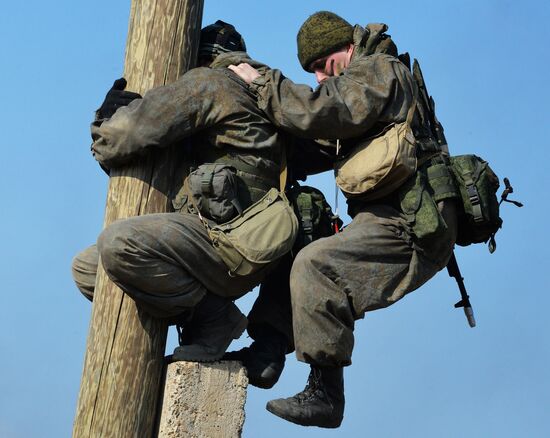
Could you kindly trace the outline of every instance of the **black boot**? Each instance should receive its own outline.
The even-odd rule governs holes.
[[[219,360],[223,355],[232,340],[240,337],[247,325],[247,319],[230,299],[211,294],[207,294],[195,308],[191,321],[182,329],[191,335],[186,338],[187,343],[176,348],[173,354],[173,360],[200,362],[209,362]]]
[[[344,396],[343,373],[343,368],[323,368],[312,366],[306,387],[303,391],[290,398],[272,400],[268,402],[266,407],[268,411],[288,421],[305,426],[315,426],[327,428],[338,428],[342,422],[345,402]]]
[[[263,329],[250,346],[237,351],[226,353],[221,360],[234,360],[241,361],[247,372],[249,383],[254,386],[265,389],[273,387],[278,380],[283,370],[288,343],[287,337],[274,329]]]

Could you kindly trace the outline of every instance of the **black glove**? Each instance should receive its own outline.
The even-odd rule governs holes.
[[[96,119],[100,120],[110,118],[116,111],[119,107],[126,106],[135,99],[143,98],[140,94],[124,90],[127,84],[126,78],[120,78],[115,81],[111,89],[107,93],[105,99],[100,107],[96,112]]]

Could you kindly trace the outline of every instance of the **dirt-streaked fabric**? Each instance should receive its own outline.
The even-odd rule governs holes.
[[[411,222],[398,208],[399,204],[391,197],[369,203],[357,200],[347,202],[353,221],[341,233],[314,242],[298,253],[291,272],[291,293],[295,344],[298,359],[319,366],[344,366],[350,364],[354,341],[353,334],[355,321],[363,317],[365,312],[389,306],[419,287],[447,264],[456,236],[456,211],[452,199],[438,204],[447,227],[444,233],[437,241],[421,242],[412,233]],[[251,88],[257,94],[259,106],[275,125],[299,137],[307,138],[340,139],[343,153],[391,124],[405,121],[408,110],[413,100],[414,80],[408,68],[395,57],[382,53],[367,55],[357,50],[348,67],[340,76],[328,78],[314,90],[307,86],[295,84],[277,70],[269,70],[252,82]],[[413,129],[420,123],[416,113],[413,119]]]
[[[126,107],[119,108],[111,119],[97,121],[92,124],[93,152],[96,159],[105,167],[123,165],[151,148],[178,145],[187,137],[194,136],[189,153],[194,163],[199,164],[214,156],[230,156],[254,169],[254,173],[278,186],[282,152],[287,136],[276,129],[256,105],[255,98],[244,82],[226,67],[230,64],[246,61],[263,68],[242,52],[234,52],[219,56],[210,68],[197,68],[189,71],[173,84],[152,89]],[[173,317],[198,303],[207,291],[222,296],[237,298],[259,284],[269,267],[257,274],[238,278],[229,276],[227,268],[212,245],[204,226],[196,215],[179,212],[146,215],[114,222],[101,233],[97,246],[104,268],[111,279],[152,314],[159,317]],[[81,289],[89,296],[92,290],[83,277],[90,279],[89,258],[84,255],[74,260],[73,271]],[[175,194],[183,181],[183,176],[175,181]],[[270,190],[268,185],[263,192]]]
[[[440,204],[449,229],[436,247],[423,250],[414,245],[408,225],[396,209],[388,205],[367,205],[341,233],[314,242],[300,251],[294,262],[291,273],[291,292],[295,346],[298,359],[319,366],[345,366],[351,364],[354,341],[353,333],[355,321],[364,317],[365,312],[386,307],[396,302],[412,291],[418,288],[444,267],[450,256],[456,233],[456,212],[452,200]]]

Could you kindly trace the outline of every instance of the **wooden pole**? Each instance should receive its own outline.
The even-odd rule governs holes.
[[[151,437],[154,432],[157,401],[159,396],[167,329],[166,325],[139,311],[134,302],[112,283],[101,268],[98,273],[83,373],[73,432],[73,438],[95,437],[136,438]],[[174,81],[193,65],[196,56],[202,18],[203,0],[132,0],[126,51],[124,75],[128,81],[127,89],[141,93],[153,87]],[[155,154],[138,164],[111,171],[104,225],[106,226],[115,220],[148,213],[168,211],[170,190],[174,159],[169,159],[174,150]]]

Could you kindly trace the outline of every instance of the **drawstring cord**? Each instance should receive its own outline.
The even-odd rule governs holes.
[[[334,214],[332,218],[332,223],[333,229],[335,233],[339,233],[340,232],[339,223],[339,189],[335,179],[335,209]],[[338,157],[340,150],[340,141],[341,140],[337,139],[336,144],[336,157]]]

